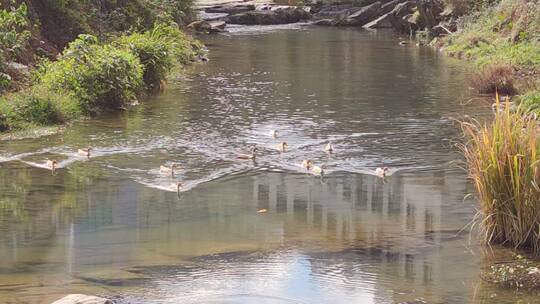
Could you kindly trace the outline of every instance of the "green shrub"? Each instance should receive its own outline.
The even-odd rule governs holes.
[[[47,63],[40,78],[44,85],[53,90],[67,92],[79,100],[79,105],[82,111],[87,114],[93,114],[102,109],[110,109],[122,107],[128,102],[136,98],[137,93],[141,87],[143,70],[138,58],[127,50],[116,48],[110,45],[98,45],[95,37],[88,35],[80,35],[64,52],[61,59],[55,62]]]
[[[127,48],[138,57],[143,67],[143,79],[146,85],[150,88],[158,84],[160,81],[165,79],[173,64],[173,58],[168,43],[157,37],[150,32],[143,33],[135,33],[128,36],[123,36],[118,40],[118,44]]]
[[[157,24],[152,29],[141,33],[135,33],[121,37],[115,42],[118,47],[126,48],[136,55],[137,55],[143,66],[143,79],[148,88],[153,88],[161,81],[165,79],[167,75],[175,64],[186,64],[194,59],[201,49],[197,42],[187,36],[175,25],[171,25]]]
[[[0,56],[7,58],[18,54],[25,46],[30,36],[30,32],[27,30],[28,26],[27,13],[27,6],[23,3],[17,8],[12,8],[12,10],[0,10]]]
[[[80,115],[76,101],[68,95],[57,92],[53,92],[42,86],[35,86],[30,88],[8,95],[0,99],[0,130],[15,130],[24,129],[31,126],[44,126],[54,124],[61,123],[69,119]]]
[[[522,107],[528,111],[533,112],[540,114],[540,90],[535,90],[531,91],[526,93],[526,94],[519,96],[519,100]]]

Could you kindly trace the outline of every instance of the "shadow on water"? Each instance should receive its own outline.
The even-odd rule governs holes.
[[[84,293],[114,296],[121,303],[388,303],[422,300],[433,303],[493,302],[511,299],[516,295],[477,286],[484,259],[478,241],[463,229],[474,216],[474,203],[462,200],[472,189],[463,173],[453,164],[459,157],[452,145],[461,136],[452,119],[467,113],[485,111],[480,104],[463,105],[459,101],[466,96],[466,70],[457,62],[441,57],[429,48],[400,47],[391,33],[338,29],[275,29],[248,33],[241,28],[227,36],[209,36],[211,63],[194,67],[171,81],[168,90],[126,113],[77,123],[60,134],[0,143],[0,302],[42,302],[56,299],[67,293]],[[299,164],[308,158],[326,166],[327,176],[323,179],[307,174]],[[236,152],[247,152],[253,144],[260,148],[256,163],[236,159]],[[159,165],[178,162],[182,169],[173,177],[160,174]],[[59,173],[54,176],[42,166],[49,157],[60,161]],[[373,175],[374,167],[389,166],[391,174],[385,182]],[[95,152],[89,160],[75,155],[76,148],[91,146]],[[169,186],[178,180],[185,184],[180,200]],[[289,151],[280,154],[275,147],[280,141],[288,141]],[[331,140],[336,153],[328,155],[322,149]],[[272,129],[279,129],[279,139],[268,135]]]

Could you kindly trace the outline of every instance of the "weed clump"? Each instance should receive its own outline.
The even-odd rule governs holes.
[[[472,83],[477,92],[483,94],[494,94],[498,92],[505,95],[514,95],[518,93],[514,85],[513,79],[514,77],[514,68],[509,65],[489,65],[484,68],[472,78]]]
[[[538,152],[539,148],[537,140],[537,122],[524,114],[523,110],[519,109],[515,112],[511,112],[508,105],[502,110],[497,110],[493,121],[489,123],[465,122],[461,125],[468,141],[461,147],[469,169],[470,177],[474,182],[479,198],[483,218],[481,223],[486,242],[490,244],[501,244],[518,248],[530,249],[536,252],[540,249],[540,176]],[[497,94],[496,105],[498,109],[503,109]]]

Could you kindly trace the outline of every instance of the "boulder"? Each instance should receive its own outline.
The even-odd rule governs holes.
[[[251,4],[238,4],[234,5],[219,5],[211,7],[205,8],[204,12],[209,13],[218,13],[233,14],[244,13],[242,12],[252,11],[256,9],[255,5]]]
[[[410,31],[415,29],[412,24],[407,21],[412,17],[414,8],[416,7],[416,3],[413,1],[407,1],[402,3],[397,4],[395,8],[389,13],[390,15],[389,20],[392,25],[392,27],[395,31],[403,33],[409,33]]]
[[[372,29],[383,28],[392,28],[392,23],[391,19],[393,18],[392,13],[386,13],[380,17],[364,25],[364,28]]]
[[[14,72],[20,75],[30,76],[29,75],[29,67],[26,65],[15,62],[8,62],[6,65],[6,69]]]
[[[112,304],[112,301],[109,300],[104,298],[94,296],[90,296],[81,294],[72,294],[67,296],[52,303],[53,304]]]
[[[420,26],[430,29],[437,25],[441,20],[441,14],[444,9],[444,3],[439,0],[416,0],[416,4],[419,17],[419,21],[421,22]]]
[[[324,26],[331,26],[335,25],[336,21],[333,19],[319,19],[321,20],[317,20],[312,23],[313,25]]]
[[[207,33],[211,33],[224,32],[226,24],[225,21],[206,21],[202,20],[204,21],[195,21],[191,23],[187,26],[187,28],[192,29],[198,32]]]
[[[316,19],[343,19],[360,9],[349,4],[343,4],[341,5],[330,5],[324,6],[317,11],[313,16]]]
[[[340,25],[351,26],[362,26],[368,23],[379,16],[380,16],[381,2],[376,2],[372,4],[364,7],[363,7],[357,11],[347,16],[347,18],[340,23]]]
[[[398,4],[404,2],[408,0],[392,0],[394,1],[387,2],[382,5],[380,9],[380,14],[384,15],[392,11],[397,5]]]
[[[264,25],[283,24],[294,23],[311,19],[311,14],[304,10],[300,8],[288,8],[286,9],[280,9],[268,11],[253,11],[232,15],[226,18],[227,23],[233,24],[254,25]]]

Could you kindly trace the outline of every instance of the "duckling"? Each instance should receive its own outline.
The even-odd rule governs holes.
[[[385,167],[381,168],[377,168],[375,171],[375,172],[378,176],[383,178],[386,177],[387,172],[389,169],[388,167]]]
[[[55,160],[48,160],[46,161],[46,165],[50,170],[51,168],[51,170],[54,175],[57,166],[58,164],[59,163]]]
[[[170,190],[176,190],[177,194],[180,194],[180,190],[182,189],[183,185],[181,182],[179,182],[171,184],[170,188],[172,189]]]
[[[90,156],[92,149],[93,148],[89,147],[85,149],[84,148],[80,149],[78,149],[78,155],[88,157],[86,158],[90,158]]]
[[[308,172],[313,166],[313,161],[309,159],[305,159],[307,160],[303,160],[301,166],[302,164],[302,167],[306,169]]]
[[[324,170],[323,165],[319,166],[313,165],[311,169],[311,171],[315,174],[320,175],[322,178],[324,174]]]
[[[269,211],[266,209],[261,209],[256,212],[258,213],[266,213]]]
[[[160,168],[160,173],[169,175],[174,176],[175,172],[176,169],[180,169],[180,167],[178,164],[174,163],[169,167],[164,165],[161,165]]]
[[[279,134],[279,131],[277,130],[271,130],[270,132],[270,136],[274,137],[272,138],[277,138]]]
[[[277,149],[281,152],[286,152],[286,150],[288,147],[288,146],[287,142],[284,142],[280,143],[277,147]]]
[[[257,149],[256,147],[252,147],[251,150],[251,154],[242,154],[244,153],[237,154],[237,158],[240,159],[246,159],[255,160],[256,156]]]
[[[325,151],[328,153],[333,153],[334,149],[334,148],[331,142],[329,142],[325,147]]]

